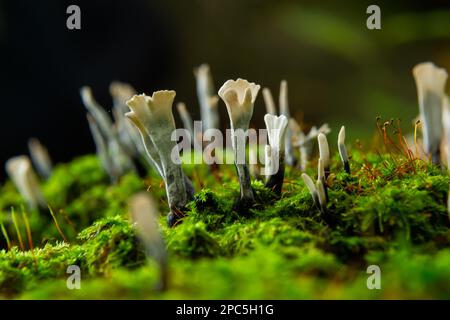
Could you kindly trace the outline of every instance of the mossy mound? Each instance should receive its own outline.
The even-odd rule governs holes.
[[[1,219],[9,239],[10,250],[5,239],[0,240],[0,294],[5,297],[38,298],[242,298],[250,299],[273,298],[450,298],[450,242],[449,219],[446,207],[450,178],[442,169],[421,161],[388,154],[382,155],[352,151],[351,174],[344,173],[338,157],[333,158],[328,185],[328,213],[325,217],[316,209],[298,170],[287,168],[282,196],[278,197],[257,180],[252,182],[258,203],[243,216],[234,206],[240,191],[233,166],[222,165],[219,172],[212,173],[207,166],[186,166],[186,171],[198,191],[178,225],[169,229],[165,223],[166,203],[164,187],[160,178],[152,172],[144,180],[133,174],[126,175],[115,185],[110,185],[95,156],[86,156],[57,168],[50,179],[43,184],[44,193],[58,223],[59,230],[49,211],[28,212],[11,183],[7,182],[1,189],[0,198]],[[158,269],[153,261],[147,261],[129,218],[127,203],[132,194],[148,189],[160,203],[162,228],[169,256],[169,283],[167,291],[159,292],[154,289],[158,279]],[[79,265],[82,275],[81,290],[68,290],[66,284],[68,265]],[[367,289],[367,266],[376,264],[381,268],[382,290]],[[30,241],[22,217],[28,218],[32,237]],[[15,207],[18,229],[12,222],[10,207]],[[17,228],[22,239],[21,251]],[[312,162],[310,176],[315,176]],[[35,247],[32,251],[29,242]]]

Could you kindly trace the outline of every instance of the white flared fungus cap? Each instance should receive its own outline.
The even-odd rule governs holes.
[[[35,209],[39,206],[43,207],[47,206],[45,200],[41,192],[37,177],[32,167],[30,159],[26,156],[18,156],[8,160],[5,165],[6,171],[21,195],[31,208]]]
[[[413,73],[417,88],[420,112],[423,123],[423,129],[424,146],[425,150],[428,154],[432,154],[438,151],[441,137],[442,125],[442,101],[444,97],[444,92],[447,79],[447,73],[445,69],[436,66],[430,62],[427,62],[416,65],[413,69]]]
[[[144,94],[134,96],[126,102],[131,110],[125,115],[132,120],[139,129],[144,128],[155,133],[157,133],[161,128],[167,130],[167,126],[169,123],[171,131],[175,129],[175,123],[172,112],[172,106],[176,93],[175,91],[171,90],[155,91],[151,97]]]
[[[318,136],[318,140],[320,159],[322,160],[324,168],[328,168],[329,166],[329,148],[326,136],[324,133],[320,133]]]
[[[283,115],[279,116],[269,114],[265,114],[264,119],[268,134],[269,145],[274,149],[281,151],[285,150],[284,149],[284,138],[288,122],[287,118]]]
[[[176,143],[170,139],[172,133],[175,129],[175,123],[172,112],[172,105],[176,94],[173,90],[155,91],[151,97],[144,94],[134,96],[127,103],[131,111],[125,114],[135,125],[139,130],[146,150],[149,157],[153,162],[157,168],[161,176],[165,177],[164,167],[168,167],[172,151]]]
[[[277,173],[279,169],[280,161],[280,156],[283,156],[284,149],[284,142],[285,134],[288,122],[287,118],[283,115],[279,116],[268,114],[267,113],[264,117],[268,134],[269,145],[266,145],[265,152],[266,167],[265,171],[265,175],[272,175]]]
[[[231,129],[242,129],[247,130],[249,126],[249,123],[253,113],[254,103],[260,88],[260,86],[254,83],[251,83],[246,80],[238,78],[237,80],[227,80],[220,89],[218,93],[221,99],[225,102],[230,119]]]

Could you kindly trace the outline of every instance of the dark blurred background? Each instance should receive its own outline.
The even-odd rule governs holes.
[[[29,137],[36,136],[47,146],[55,162],[67,161],[75,156],[95,151],[85,118],[85,112],[79,97],[79,87],[90,84],[98,101],[108,109],[112,102],[107,88],[112,80],[128,81],[141,92],[151,93],[159,89],[176,89],[178,101],[185,101],[194,118],[199,118],[193,68],[205,62],[210,65],[217,90],[226,79],[241,77],[271,88],[277,100],[280,79],[288,79],[291,113],[299,120],[312,124],[330,123],[335,133],[341,124],[346,124],[349,140],[369,138],[373,134],[376,115],[401,118],[406,130],[411,128],[411,121],[418,113],[415,86],[410,70],[416,63],[430,60],[450,70],[450,1],[361,1],[215,0],[188,0],[64,1],[0,0],[0,102],[2,110],[0,164],[12,156],[27,152],[26,144]],[[366,29],[366,8],[371,4],[380,5],[382,15],[382,30]],[[71,3],[81,6],[81,30],[67,30],[66,25],[66,9]],[[264,102],[260,94],[255,107],[254,126],[263,127]],[[221,103],[222,127],[227,127],[225,106]]]

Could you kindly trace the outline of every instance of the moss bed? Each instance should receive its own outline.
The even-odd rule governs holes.
[[[257,180],[252,182],[259,203],[245,214],[233,210],[240,191],[233,165],[223,165],[213,175],[206,165],[187,165],[183,168],[195,185],[197,192],[181,222],[173,228],[168,228],[164,219],[167,208],[163,181],[152,171],[144,178],[131,174],[122,177],[117,185],[111,185],[95,156],[88,155],[57,166],[48,181],[44,182],[42,188],[54,216],[47,210],[30,212],[9,180],[0,189],[0,217],[4,231],[0,241],[0,298],[34,299],[242,299],[341,299],[450,298],[450,241],[449,218],[446,205],[450,179],[445,171],[426,162],[400,155],[374,153],[351,150],[351,175],[344,173],[337,153],[332,160],[328,209],[328,215],[324,217],[315,207],[298,169],[287,168],[282,196],[278,197]],[[161,224],[169,255],[169,285],[166,291],[158,292],[153,289],[158,279],[158,268],[154,262],[146,258],[129,219],[128,200],[134,193],[147,189],[160,202]],[[68,266],[74,264],[81,268],[81,290],[68,290],[66,284]],[[381,267],[381,290],[368,290],[366,268],[373,264]],[[315,165],[313,161],[309,174],[316,177]]]

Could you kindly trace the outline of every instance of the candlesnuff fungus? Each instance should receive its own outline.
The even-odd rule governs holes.
[[[316,185],[318,181],[321,181],[322,183],[324,193],[326,200],[327,201],[328,201],[328,197],[327,186],[325,177],[325,173],[322,159],[319,158],[318,161],[318,178],[316,183]]]
[[[317,180],[316,183],[317,193],[321,211],[322,214],[325,215],[327,211],[327,198],[325,186],[322,180]]]
[[[319,133],[318,137],[318,141],[320,158],[322,162],[324,168],[325,176],[325,180],[327,179],[330,172],[330,161],[329,148],[327,140],[326,135],[322,133]]]
[[[301,176],[307,187],[310,193],[314,203],[318,210],[319,209],[321,212],[321,208],[319,200],[319,196],[317,192],[317,188],[315,184],[309,175],[303,172]]]
[[[433,164],[440,164],[440,146],[442,130],[442,105],[444,97],[444,93],[447,77],[447,73],[445,69],[436,67],[433,63],[429,62],[417,64],[413,69],[413,74],[416,83],[419,103],[420,116],[423,123],[423,131],[424,149],[428,156],[431,156]]]
[[[194,136],[193,121],[190,114],[187,109],[185,103],[181,102],[178,102],[176,106],[181,119],[184,127],[189,133],[191,138],[191,144],[193,144],[196,137]]]
[[[171,90],[166,90],[162,91],[157,91],[150,97],[143,94],[133,96],[127,103],[131,111],[126,114],[126,115],[140,131],[141,136],[149,157],[154,163],[165,182],[166,190],[170,212],[168,215],[168,223],[171,227],[176,222],[178,214],[193,197],[193,187],[189,180],[184,174],[182,170],[178,152],[174,152],[177,148],[176,142],[171,139],[172,132],[175,130],[175,123],[172,112],[172,106],[176,93]]]
[[[113,125],[111,120],[108,114],[98,103],[94,98],[92,92],[91,87],[85,86],[80,89],[80,95],[83,103],[88,112],[90,113],[97,123],[102,134],[108,137],[113,135]]]
[[[115,175],[109,176],[113,182],[117,182],[118,178],[125,173],[131,171],[135,171],[135,167],[129,155],[125,151],[120,141],[116,130],[109,116],[106,112],[95,100],[89,87],[85,86],[80,89],[80,92],[83,103],[95,122],[98,133],[104,142],[106,155],[108,154]],[[100,139],[94,137],[94,142],[98,143]],[[110,168],[104,168],[108,173],[112,172]],[[92,133],[92,120],[90,126]]]
[[[209,65],[205,64],[201,64],[198,68],[194,69],[194,74],[196,79],[197,93],[198,98],[200,106],[202,124],[203,128],[203,132],[209,129],[218,129],[219,125],[218,101],[218,97],[215,95],[213,82],[210,71]]]
[[[113,161],[108,151],[107,142],[105,138],[100,132],[100,130],[95,120],[89,112],[86,115],[89,126],[94,142],[96,146],[96,153],[104,170],[110,178],[111,182],[116,183],[120,177],[120,173],[115,166]]]
[[[350,168],[347,150],[345,144],[345,126],[342,126],[339,132],[338,137],[338,148],[340,157],[344,167],[345,172],[349,174],[350,174]]]
[[[285,138],[286,129],[288,122],[287,118],[283,115],[279,116],[269,114],[265,114],[264,119],[268,134],[268,140],[269,144],[265,146],[266,171],[265,173],[267,177],[266,183],[266,187],[273,190],[277,195],[281,194],[282,187],[284,178],[285,166],[284,160]]]
[[[277,115],[276,109],[272,94],[269,88],[263,88],[262,91],[263,96],[266,108],[266,111],[268,114]]]
[[[447,96],[445,96],[443,100],[442,118],[443,126],[443,137],[441,145],[443,147],[446,157],[446,161],[447,169],[450,169],[450,107],[449,100]]]
[[[28,147],[31,158],[34,165],[38,173],[42,178],[47,179],[51,175],[53,166],[50,156],[47,149],[39,140],[35,138],[31,138],[28,142]]]
[[[158,209],[153,199],[150,195],[144,192],[141,192],[131,198],[130,207],[132,221],[134,222],[137,234],[145,249],[146,254],[157,262],[160,270],[160,279],[156,289],[159,291],[167,289],[168,275],[168,260],[166,248],[159,226],[159,214]]]
[[[47,205],[39,185],[38,179],[32,167],[30,159],[26,156],[18,156],[10,159],[6,162],[5,169],[9,176],[21,195],[27,203],[31,209],[37,209],[38,207],[45,208]]]
[[[218,93],[221,99],[225,102],[230,121],[231,130],[232,146],[234,150],[235,162],[239,179],[240,187],[240,204],[246,206],[254,204],[255,200],[253,190],[251,186],[249,170],[245,158],[245,147],[246,135],[253,112],[254,105],[260,86],[243,79],[238,78],[237,80],[227,80],[220,89]],[[238,138],[240,138],[240,142],[238,144]]]
[[[126,119],[125,114],[128,110],[126,103],[136,93],[135,89],[131,85],[117,81],[113,81],[109,87],[110,94],[113,100],[113,105],[112,112],[115,122],[114,127],[121,145],[130,156],[136,157],[140,156],[144,158],[145,150],[141,141],[140,135],[136,128]]]
[[[288,102],[288,86],[286,80],[282,80],[280,86],[279,102],[280,114],[285,116],[288,119],[290,119],[290,114]],[[287,127],[285,137],[285,151],[286,163],[291,166],[296,166],[297,160],[294,154],[292,142],[292,133],[290,127]]]
[[[327,134],[331,131],[328,124],[323,124],[318,130],[315,126],[310,129],[309,133],[306,136],[301,129],[300,126],[295,119],[291,118],[289,122],[289,125],[292,131],[293,137],[293,146],[299,148],[300,152],[300,170],[305,171],[314,154],[314,144],[319,133]]]
[[[320,211],[323,215],[325,215],[327,211],[326,207],[327,203],[327,197],[325,187],[321,178],[319,176],[315,184],[309,175],[305,173],[302,173],[301,177],[305,183],[312,197],[313,201],[315,205]]]

